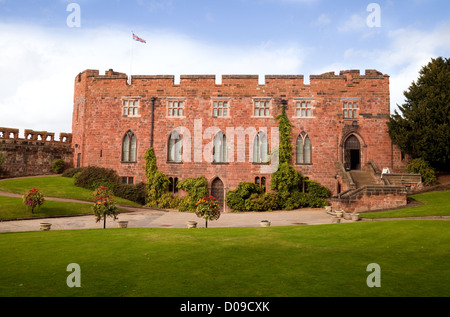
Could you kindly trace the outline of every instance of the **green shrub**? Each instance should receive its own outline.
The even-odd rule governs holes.
[[[90,166],[82,169],[82,170],[74,175],[74,182],[75,186],[76,186],[93,190],[97,189],[99,186],[103,186],[107,187],[114,192],[115,188],[120,184],[121,184],[120,179],[115,170],[99,167],[94,166]]]
[[[436,178],[434,169],[430,166],[428,162],[421,158],[419,158],[412,160],[407,166],[408,172],[411,173],[420,174],[422,177],[422,181],[424,185],[429,186],[427,185],[432,185],[437,183],[437,178]]]
[[[80,167],[76,168],[71,168],[67,169],[62,173],[62,177],[64,177],[73,178],[75,175],[83,170],[83,167]]]
[[[146,201],[146,184],[142,182],[141,183],[135,184],[117,184],[114,189],[114,195],[137,203],[143,205],[145,205]]]
[[[284,200],[281,205],[282,205],[283,209],[288,210],[292,210],[297,209],[308,206],[309,199],[309,195],[298,191],[295,191],[291,193],[291,195]]]
[[[265,194],[252,193],[250,197],[246,199],[244,204],[246,211],[258,211],[256,212],[265,211],[279,210],[278,195],[274,193],[263,193]]]
[[[253,194],[260,194],[260,189],[256,184],[249,182],[241,182],[236,189],[231,191],[227,192],[226,197],[226,202],[229,207],[236,211],[246,211],[247,209],[245,203],[248,198]]]
[[[303,178],[302,174],[293,168],[289,163],[285,162],[280,164],[279,169],[272,175],[271,184],[271,189],[277,191],[280,199],[283,201],[287,200],[292,193],[298,191],[302,182]]]
[[[57,174],[61,174],[64,171],[65,163],[62,159],[56,159],[52,162],[51,169],[52,171]]]
[[[177,188],[184,190],[187,194],[185,197],[181,198],[180,205],[179,203],[178,209],[182,211],[196,211],[196,204],[199,200],[205,196],[209,196],[207,184],[207,180],[204,176],[196,178],[189,178],[181,181],[177,183]]]
[[[168,193],[163,194],[158,201],[158,208],[177,209],[178,209],[180,204],[182,200],[183,199],[175,196],[171,193],[167,192]]]
[[[322,208],[328,205],[328,201],[324,198],[318,197],[316,197],[310,194],[307,194],[307,206],[311,208]]]
[[[329,189],[312,180],[306,178],[305,182],[307,190],[307,191],[311,196],[319,198],[328,198],[332,195]]]

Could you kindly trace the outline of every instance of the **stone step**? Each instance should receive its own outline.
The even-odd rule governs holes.
[[[358,188],[359,188],[366,185],[376,185],[376,183],[375,181],[370,173],[371,172],[357,171],[351,171],[351,175],[357,187]]]

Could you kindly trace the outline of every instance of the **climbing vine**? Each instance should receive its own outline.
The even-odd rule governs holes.
[[[145,154],[145,171],[147,182],[147,205],[151,207],[159,207],[158,200],[165,194],[170,182],[167,176],[163,173],[157,169],[156,158],[153,148],[149,148]]]

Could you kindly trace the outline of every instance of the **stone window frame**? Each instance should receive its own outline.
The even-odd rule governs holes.
[[[312,165],[312,147],[313,149],[311,139],[308,134],[304,131],[302,131],[298,136],[296,140],[296,165]],[[306,146],[307,146],[306,141],[308,140],[309,142],[309,154],[307,157]],[[298,141],[301,140],[301,143]]]
[[[137,161],[137,138],[135,134],[132,130],[128,130],[122,139],[122,147],[121,162],[124,163],[136,163]],[[128,140],[128,144],[126,144],[126,140]],[[133,146],[133,139],[134,141],[134,149]]]
[[[134,176],[120,176],[122,184],[134,184]]]
[[[358,119],[359,115],[360,98],[341,98],[342,104],[342,109],[343,119],[350,119],[348,120]],[[350,103],[351,107],[348,106]],[[348,114],[351,113],[351,115]]]
[[[178,182],[179,182],[179,178],[175,176],[168,176],[169,182],[168,188],[168,192],[173,194],[177,194],[179,190],[177,186]]]
[[[296,97],[298,98],[293,98],[294,102],[294,114],[293,118],[296,119],[306,119],[315,118],[314,114],[315,106],[315,102],[314,97]],[[308,115],[308,110],[310,111],[310,115]],[[305,105],[303,108],[303,104]],[[308,108],[308,104],[310,105]]]
[[[273,98],[271,97],[253,97],[253,105],[252,118],[273,118],[272,114],[273,108],[272,110],[273,104]],[[260,102],[264,102],[264,107],[260,107]],[[264,109],[264,115],[261,115],[261,109]],[[258,107],[258,115],[255,114]],[[268,107],[267,105],[268,102]],[[268,115],[267,113],[268,110]]]
[[[140,113],[141,103],[141,97],[139,96],[124,96],[126,97],[121,97],[122,103],[122,115],[123,117],[136,118],[141,117]],[[129,102],[133,102],[133,105],[130,106]]]
[[[265,176],[256,176],[254,180],[254,182],[260,189],[262,191],[265,193],[267,192],[267,177]]]
[[[258,165],[270,164],[270,157],[269,144],[267,134],[263,131],[258,131],[254,137],[253,142],[253,152],[252,163]]]
[[[169,135],[167,145],[168,145],[167,150],[167,163],[172,164],[182,164],[183,162],[183,135],[181,134],[175,129]]]
[[[231,118],[230,112],[231,108],[231,102],[230,104],[231,98],[227,97],[212,97],[211,105],[211,109],[212,117],[215,118]],[[222,114],[219,114],[220,110],[222,110]],[[227,106],[223,106],[226,102]],[[227,113],[225,116],[225,109]],[[222,102],[222,106],[220,105]],[[217,110],[216,112],[214,111]]]
[[[220,131],[215,134],[215,135],[213,139],[212,158],[212,163],[215,164],[227,164],[229,163],[228,158],[228,144],[226,134],[222,132],[224,131]]]
[[[166,100],[166,107],[167,111],[166,114],[166,118],[184,118],[186,117],[185,113],[186,107],[186,98],[184,97],[167,97]],[[178,115],[174,115],[174,110],[176,110],[177,114]],[[182,103],[182,105],[180,108],[180,103]],[[180,109],[182,113],[180,116]],[[178,106],[175,106],[175,102],[176,104]]]

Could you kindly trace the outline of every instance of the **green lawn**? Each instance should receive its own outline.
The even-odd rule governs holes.
[[[48,176],[44,177],[36,177],[13,179],[0,180],[0,191],[4,191],[23,195],[29,190],[34,187],[38,188],[42,192],[44,196],[48,197],[67,198],[86,201],[93,201],[93,191],[87,189],[74,186],[73,182],[73,178],[55,176],[55,177]],[[117,204],[132,206],[139,206],[139,204],[130,201],[119,197],[114,197]]]
[[[387,296],[391,297],[402,296],[450,296],[450,221],[393,221],[386,222],[353,223],[334,225],[255,228],[141,229],[111,229],[14,233],[0,234],[0,296],[100,296],[117,297],[121,296],[182,297],[244,297]],[[70,263],[79,263],[81,271],[81,288],[69,288],[65,282],[70,273],[65,270]],[[366,267],[371,263],[378,263],[381,269],[381,288],[369,288],[365,282],[370,273]]]
[[[0,220],[36,217],[46,217],[81,214],[92,214],[91,204],[75,203],[52,201],[46,200],[40,208],[36,208],[33,214],[23,203],[21,198],[4,197],[0,196]]]
[[[441,191],[429,192],[414,195],[410,196],[412,198],[422,203],[423,205],[382,212],[361,213],[361,218],[371,218],[369,219],[381,218],[413,217],[438,216],[450,216],[450,191],[449,190],[445,191]]]

